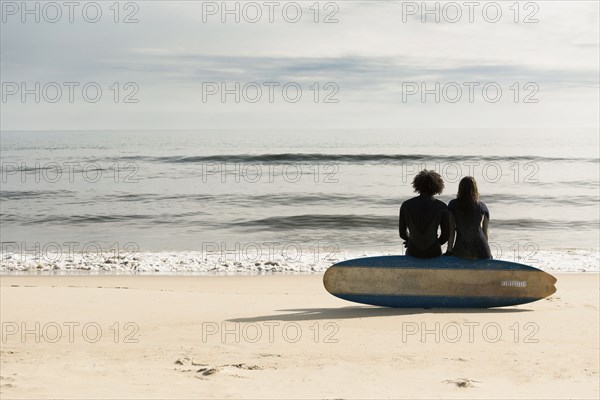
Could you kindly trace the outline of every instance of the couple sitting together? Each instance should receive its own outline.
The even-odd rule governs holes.
[[[473,177],[464,177],[459,184],[457,198],[452,200],[448,205],[432,196],[443,193],[444,185],[443,179],[437,172],[429,170],[423,170],[414,179],[412,184],[414,189],[420,195],[404,202],[400,208],[399,225],[400,238],[405,239],[406,255],[423,258],[430,258],[442,255],[442,245],[448,242],[447,250],[444,255],[451,255],[471,259],[492,259],[488,240],[489,212],[485,204],[479,200],[479,195],[476,182]],[[438,237],[438,227],[441,232]]]

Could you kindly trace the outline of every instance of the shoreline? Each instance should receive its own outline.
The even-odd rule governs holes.
[[[0,274],[23,272],[35,274],[39,272],[50,273],[58,272],[75,273],[122,273],[135,275],[151,273],[164,274],[228,274],[241,275],[246,274],[299,273],[322,273],[330,266],[344,260],[367,257],[391,255],[402,255],[393,251],[372,250],[374,251],[357,251],[326,254],[318,257],[314,254],[300,254],[294,258],[281,254],[272,254],[258,258],[242,254],[209,253],[200,251],[165,251],[128,253],[124,255],[108,253],[104,255],[92,253],[16,253],[6,252],[0,254]],[[528,265],[550,273],[575,272],[600,272],[600,249],[558,249],[550,251],[542,250],[524,256],[516,254],[493,258],[500,260]]]
[[[1,393],[3,398],[146,398],[282,398],[292,393],[299,398],[598,398],[600,391],[598,386],[600,349],[598,345],[600,273],[558,274],[557,293],[543,300],[518,306],[492,309],[390,309],[347,302],[329,295],[323,287],[320,274],[251,276],[136,276],[128,275],[80,276],[0,276],[0,307],[3,326]]]
[[[230,272],[210,271],[179,271],[171,272],[167,271],[163,272],[143,271],[132,272],[124,271],[96,271],[74,270],[69,270],[65,271],[0,271],[0,278],[5,277],[105,277],[121,276],[134,277],[257,277],[280,276],[323,276],[325,271],[315,271],[311,272],[303,271],[283,271],[279,272],[275,271],[264,272],[244,271],[238,272],[234,271]],[[582,271],[542,270],[545,272],[555,275],[589,275],[600,274],[600,271]]]

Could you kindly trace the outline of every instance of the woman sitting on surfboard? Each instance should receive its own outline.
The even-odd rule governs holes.
[[[445,203],[432,197],[436,194],[441,194],[444,188],[443,178],[437,172],[430,170],[423,170],[414,178],[412,186],[420,195],[404,202],[400,208],[399,223],[399,233],[401,238],[405,240],[406,255],[423,258],[430,258],[442,255],[441,246],[447,242],[449,233],[448,209]],[[442,229],[438,238],[438,227]]]
[[[463,178],[460,182],[456,199],[452,200],[448,206],[450,213],[450,232],[447,251],[446,255],[452,255],[464,258],[473,259],[491,259],[492,257],[488,241],[489,212],[487,206],[480,200],[476,180],[472,177],[468,176]],[[456,241],[454,244],[455,230],[456,232]]]

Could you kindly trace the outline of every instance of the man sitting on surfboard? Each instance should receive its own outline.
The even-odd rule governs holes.
[[[444,188],[443,178],[436,172],[432,170],[424,170],[417,174],[413,181],[412,186],[420,195],[404,202],[400,208],[399,221],[399,233],[401,238],[405,240],[406,255],[423,258],[429,258],[441,256],[442,252],[441,246],[447,242],[449,234],[449,222],[448,209],[445,203],[432,197],[437,194],[441,194]],[[438,227],[442,229],[438,238]]]

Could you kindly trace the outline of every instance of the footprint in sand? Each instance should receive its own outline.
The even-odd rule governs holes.
[[[201,373],[204,376],[206,376],[214,374],[219,371],[217,368],[211,368],[205,367],[207,368],[202,368],[196,371],[197,373]]]
[[[11,388],[15,386],[11,383],[9,382],[14,382],[14,378],[4,376],[0,376],[0,387],[3,388]]]
[[[450,383],[455,385],[456,387],[461,388],[467,388],[476,387],[475,383],[480,383],[479,381],[468,379],[470,378],[456,378],[458,379],[449,380],[445,380],[442,382],[446,383]]]
[[[225,364],[216,366],[212,366],[208,364],[198,362],[188,357],[183,357],[176,360],[175,364],[181,367],[175,367],[180,372],[194,372],[206,376],[212,375],[218,372],[223,372],[223,369],[227,370],[227,367],[231,367],[236,369],[249,370],[261,370],[264,368],[258,365],[242,363],[230,364]],[[190,366],[203,367],[198,369],[193,368],[189,368]],[[235,376],[241,377],[241,376],[234,374],[232,375]]]
[[[231,364],[223,365],[223,367],[228,366],[229,366],[240,369],[253,370],[259,370],[263,369],[263,368],[257,365],[248,365],[244,363],[241,363],[237,364]]]
[[[264,353],[259,353],[258,356],[261,357],[282,357],[282,355],[280,354]]]
[[[184,357],[177,359],[175,362],[176,365],[180,365],[203,366],[208,366],[208,364],[202,363],[200,363],[188,357]]]

